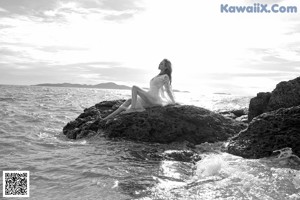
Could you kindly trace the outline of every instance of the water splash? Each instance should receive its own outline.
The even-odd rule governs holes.
[[[300,189],[300,171],[296,172],[298,173],[295,173],[293,181],[292,181],[296,189]]]
[[[197,162],[196,167],[197,168],[196,172],[197,176],[204,177],[218,175],[224,164],[224,161],[218,156],[215,156],[211,157],[207,157],[203,159],[202,160]]]
[[[296,166],[294,167],[298,167],[300,164],[300,159],[297,155],[293,154],[292,148],[288,147],[273,151],[273,153],[275,153],[279,152],[279,155],[273,159],[275,160],[273,161],[277,161],[279,164],[284,165],[291,167]]]
[[[294,154],[293,153],[292,148],[288,147],[273,151],[275,153],[279,152],[279,155],[274,159],[278,161],[279,161],[280,164],[291,165],[291,164],[299,166],[300,162],[300,158]],[[292,182],[294,185],[296,189],[300,189],[300,171],[295,171],[294,175]]]
[[[57,145],[66,145],[64,144],[73,145],[88,145],[88,144],[87,140],[81,139],[83,140],[72,140],[66,139],[64,136],[58,135],[62,133],[60,133],[55,135],[45,132],[41,132],[36,136],[46,144],[52,144],[56,146]]]
[[[287,147],[279,150],[272,151],[275,153],[278,152],[280,153],[277,158],[286,158],[292,156],[293,154],[292,148]]]
[[[119,183],[119,181],[117,180],[113,183],[115,184],[111,187],[114,188],[118,187]]]

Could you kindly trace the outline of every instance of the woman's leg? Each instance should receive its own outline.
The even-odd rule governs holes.
[[[133,86],[132,89],[132,97],[131,108],[134,109],[136,108],[137,98],[137,88],[136,90],[137,86]]]
[[[132,98],[131,107],[132,109],[136,109],[137,99],[138,94],[141,98],[143,100],[149,105],[153,104],[153,98],[151,98],[147,92],[136,86],[133,86],[132,89]]]
[[[112,117],[113,117],[118,114],[124,110],[131,104],[131,110],[136,110],[137,99],[137,95],[139,95],[148,105],[152,105],[154,100],[151,98],[147,92],[136,86],[133,86],[132,89],[132,99],[129,99],[124,102],[119,108],[112,113],[105,117],[103,120],[106,120]]]
[[[102,119],[105,120],[106,120],[113,117],[118,114],[124,110],[126,110],[126,106],[127,107],[131,104],[132,100],[130,99],[127,100],[116,110],[115,111],[104,118]]]

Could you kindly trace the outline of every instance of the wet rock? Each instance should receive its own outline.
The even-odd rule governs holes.
[[[270,98],[267,109],[267,111],[271,111],[276,110],[280,108],[286,108],[300,105],[300,77],[297,78],[286,82],[287,81],[280,82],[273,91]]]
[[[104,101],[84,110],[84,112],[77,117],[76,120],[69,122],[63,129],[63,134],[65,134],[68,138],[73,139],[77,139],[90,136],[97,134],[97,133],[101,127],[99,125],[99,120],[104,116],[106,116],[118,108],[125,100],[114,100],[112,101]]]
[[[144,151],[139,152],[135,152],[130,154],[136,158],[138,158],[141,160],[164,161],[165,160],[171,161],[186,162],[190,162],[194,163],[200,160],[201,160],[201,156],[197,153],[193,151],[189,150],[167,150],[163,152],[155,151],[151,150],[153,151],[143,152]]]
[[[205,142],[211,142],[224,141],[236,134],[247,126],[245,123],[239,122],[225,117],[221,115],[199,107],[188,105],[170,105],[162,107],[161,106],[149,108],[142,112],[137,112],[117,115],[112,121],[102,121],[101,119],[119,107],[125,100],[116,100],[114,101],[105,101],[85,110],[78,118],[73,121],[68,123],[63,129],[63,133],[69,138],[74,139],[79,139],[101,133],[110,138],[122,138],[137,141],[164,143],[178,142],[187,141],[194,144],[199,144]]]
[[[186,141],[182,142],[176,142],[168,144],[148,144],[151,146],[145,146],[146,144],[144,143],[142,148],[133,149],[131,148],[126,149],[126,155],[121,157],[125,160],[138,161],[143,161],[147,160],[154,161],[168,161],[189,162],[194,163],[202,159],[198,151],[195,151],[195,145],[191,146],[189,142]]]
[[[241,122],[247,123],[249,122],[248,119],[248,115],[243,115],[234,119]]]
[[[235,119],[238,117],[234,114],[232,113],[226,113],[221,115],[223,115],[223,116],[228,118]]]
[[[272,93],[266,92],[268,93],[258,93],[257,96],[250,100],[249,111],[248,117],[250,122],[254,117],[255,117],[265,112],[273,111],[278,109],[281,108],[287,108],[300,105],[300,77],[297,78],[289,81],[286,81],[280,82],[272,92]]]
[[[217,113],[224,115],[222,116],[228,117],[234,119],[235,119],[244,115],[247,115],[248,113],[248,109],[246,108],[242,109],[237,109],[235,110],[221,111]]]
[[[270,97],[271,97],[271,93],[267,92],[260,92],[262,93],[258,93],[256,97],[252,98],[250,101],[249,107],[248,120],[250,121],[255,117],[265,112],[266,112]]]
[[[195,151],[201,154],[214,153],[226,152],[227,150],[227,143],[222,142],[210,143],[206,143],[208,142],[204,143],[203,143],[195,146]]]
[[[248,113],[248,109],[246,108],[242,109],[239,109],[230,111],[237,117],[240,117],[244,115],[247,115]]]
[[[186,150],[180,150],[182,151],[174,150],[170,150],[163,153],[162,156],[164,160],[170,160],[184,162],[196,162],[200,160],[201,160],[201,156],[198,154],[192,151]]]
[[[300,156],[300,106],[296,106],[289,108],[284,108],[262,114],[252,120],[247,129],[240,132],[237,136],[233,137],[229,143],[228,148],[228,152],[235,155],[241,156],[245,158],[258,158],[267,157],[272,155],[273,151],[287,147],[291,148],[295,155]]]

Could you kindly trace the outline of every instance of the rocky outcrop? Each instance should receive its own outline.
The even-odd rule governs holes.
[[[263,113],[276,110],[280,108],[287,108],[300,105],[300,77],[297,78],[289,81],[286,81],[280,82],[272,92],[272,93],[266,92],[268,93],[258,93],[257,96],[250,101],[248,117],[249,121],[250,121],[255,117]]]
[[[98,134],[102,134],[107,137],[112,138],[122,138],[131,140],[148,142],[169,143],[179,141],[187,141],[196,144],[207,142],[225,141],[230,137],[236,134],[248,125],[225,117],[221,115],[199,107],[188,105],[170,105],[162,107],[161,106],[149,108],[142,112],[138,112],[122,114],[119,115],[112,120],[107,122],[102,120],[101,119],[119,107],[125,100],[116,100],[114,101],[104,101],[87,109],[73,121],[68,123],[63,129],[63,133],[69,138],[78,139]]]
[[[296,106],[289,108],[284,108],[274,111],[265,113],[253,119],[248,128],[242,131],[229,142],[228,148],[228,152],[235,155],[241,156],[245,158],[258,158],[267,157],[272,155],[273,151],[288,147],[292,148],[292,151],[300,158],[300,106]]]
[[[262,93],[258,93],[256,97],[252,98],[250,101],[249,107],[248,120],[250,121],[255,117],[267,111],[268,104],[271,96],[271,93],[269,92],[263,93],[265,92],[260,92]]]
[[[229,118],[234,119],[241,122],[248,123],[248,110],[247,108],[243,108],[243,109],[230,110],[226,111],[222,111],[218,112],[220,114],[224,116]]]
[[[248,114],[248,109],[246,108],[242,108],[244,109],[238,109],[232,110],[222,111],[218,112],[218,113],[223,115],[234,119],[242,116]]]
[[[173,161],[186,162],[190,162],[194,163],[202,159],[200,155],[193,151],[189,150],[169,150],[162,153],[156,153],[158,152],[153,153],[153,152],[148,153],[145,155],[143,155],[144,160],[145,159],[157,161],[166,160]]]

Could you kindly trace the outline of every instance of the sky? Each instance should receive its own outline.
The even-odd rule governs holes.
[[[272,91],[278,82],[293,79],[299,76],[300,66],[300,0],[260,0],[259,3],[278,4],[284,6],[298,6],[298,13],[257,13],[253,14],[239,13],[220,13],[221,3],[236,6],[252,5],[258,1],[248,0],[217,0],[211,1],[189,0],[0,0],[0,84],[21,85],[30,85],[42,83],[64,83],[97,84],[105,82],[113,82],[130,86],[135,85],[142,87],[149,87],[149,81],[159,73],[158,66],[162,59],[167,58],[172,62],[173,71],[172,78],[173,89],[204,93],[222,92],[240,95],[254,95],[259,92]]]

